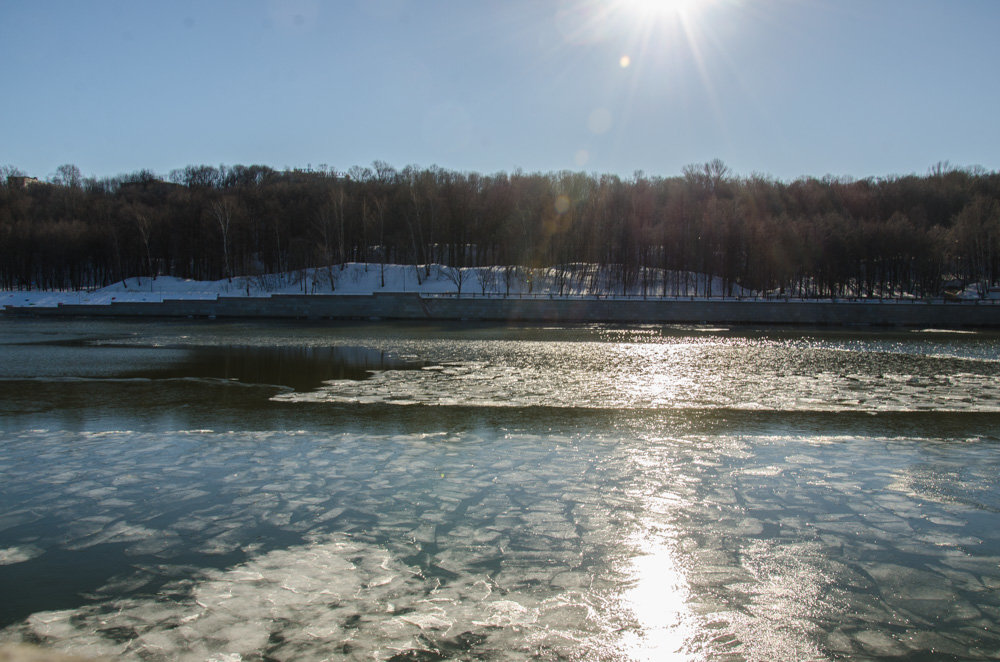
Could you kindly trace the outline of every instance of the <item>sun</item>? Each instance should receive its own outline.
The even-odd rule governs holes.
[[[622,10],[640,19],[649,20],[668,18],[690,18],[705,0],[619,0],[620,6]]]
[[[664,48],[671,49],[672,45],[685,44],[696,60],[701,61],[700,37],[704,29],[705,11],[718,0],[606,0],[609,14],[614,16],[628,35],[626,50],[620,55],[619,66],[625,70],[635,62],[649,59],[649,55],[663,52]]]

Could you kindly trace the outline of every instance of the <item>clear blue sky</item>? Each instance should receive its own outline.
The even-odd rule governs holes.
[[[399,168],[411,164],[481,172],[577,170],[675,176],[684,165],[722,158],[737,174],[763,173],[785,180],[829,174],[862,177],[926,172],[937,161],[1000,170],[1000,0],[687,0],[664,4],[649,0],[342,0],[170,0],[0,0],[0,162],[46,178],[62,163],[75,163],[85,175],[107,176],[146,168],[162,174],[189,164],[264,164],[278,168],[325,164],[341,170],[381,159]]]

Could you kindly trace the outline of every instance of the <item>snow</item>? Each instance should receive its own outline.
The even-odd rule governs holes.
[[[645,269],[634,275],[634,282],[623,291],[620,276],[612,268],[589,264],[569,264],[556,267],[533,269],[503,266],[456,268],[438,264],[410,265],[367,263],[347,263],[282,273],[240,277],[213,281],[199,281],[168,276],[148,277],[131,277],[102,288],[90,290],[0,290],[0,310],[7,307],[55,307],[62,304],[108,305],[114,302],[161,302],[165,300],[215,300],[220,297],[266,297],[285,294],[350,295],[413,292],[426,296],[503,297],[539,297],[662,298],[705,299],[762,297],[798,301],[803,299],[749,290],[734,284],[727,285],[720,277],[697,273]],[[979,283],[972,283],[953,298],[965,301],[1000,302],[1000,288],[980,288]],[[848,301],[912,302],[919,300],[911,295],[897,293],[898,299],[836,299],[841,302]],[[832,301],[811,297],[808,301]]]
[[[0,310],[9,307],[56,307],[63,304],[108,305],[114,302],[161,302],[167,300],[215,300],[221,297],[269,297],[273,295],[364,295],[411,292],[424,296],[501,297],[535,297],[666,298],[704,299],[765,297],[765,293],[749,290],[705,274],[648,269],[635,275],[633,283],[623,291],[620,278],[611,268],[587,264],[571,264],[541,269],[502,266],[457,268],[437,264],[409,265],[366,263],[347,263],[283,273],[240,277],[213,281],[199,281],[168,276],[148,277],[131,277],[102,288],[90,290],[0,290]],[[973,283],[956,297],[964,301],[1000,302],[1000,288],[991,288],[984,298],[977,283]],[[864,299],[889,303],[917,300],[908,296],[901,299]],[[794,297],[780,297],[771,292],[770,299],[802,300]]]
[[[503,267],[482,267],[458,269],[436,264],[415,266],[411,265],[348,263],[347,264],[292,272],[207,281],[198,281],[167,276],[129,278],[99,289],[74,291],[16,290],[0,290],[0,308],[11,306],[55,307],[62,304],[108,305],[114,302],[161,302],[165,300],[214,300],[220,297],[267,297],[278,294],[370,295],[379,292],[391,293],[414,292],[430,296],[457,295],[461,280],[461,295],[484,297],[521,296],[593,296],[622,295],[621,284],[614,284],[610,271],[586,265],[571,265],[558,269],[507,269]],[[667,274],[667,293],[672,296],[703,297],[709,284],[706,275],[691,274]],[[651,297],[661,295],[663,271],[651,272],[647,276],[646,294]],[[642,278],[638,278],[626,295],[643,296]],[[717,277],[711,281],[711,291],[716,297],[723,292],[723,281]],[[752,292],[733,286],[731,296],[753,296]]]

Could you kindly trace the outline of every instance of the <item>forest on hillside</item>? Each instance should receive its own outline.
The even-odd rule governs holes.
[[[576,172],[479,174],[413,166],[398,170],[382,162],[341,172],[325,167],[278,171],[266,166],[188,166],[163,177],[146,170],[110,178],[83,178],[76,166],[64,165],[45,181],[35,181],[7,165],[0,186],[0,286],[4,289],[77,289],[103,286],[130,276],[169,276],[205,280],[323,268],[331,271],[348,262],[412,264],[418,277],[430,265],[521,268],[560,267],[582,279],[599,269],[613,277],[601,281],[607,293],[640,291],[653,297],[679,290],[677,279],[704,273],[723,286],[701,294],[720,297],[738,288],[777,296],[834,297],[939,296],[975,284],[982,293],[1000,280],[1000,173],[938,164],[927,175],[861,179],[804,178],[787,183],[762,176],[737,177],[719,160],[686,168],[676,177],[598,175]]]

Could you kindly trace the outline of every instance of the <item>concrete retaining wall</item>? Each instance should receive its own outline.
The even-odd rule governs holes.
[[[61,305],[56,308],[8,307],[5,314],[43,316],[186,317],[224,318],[460,320],[544,322],[701,323],[774,325],[778,324],[946,327],[1000,327],[1000,305],[984,303],[751,301],[725,300],[623,300],[605,299],[426,297],[413,293],[380,293],[372,295],[276,295],[269,297],[220,298],[216,300],[167,300],[161,303],[145,302],[114,302],[109,305]]]

